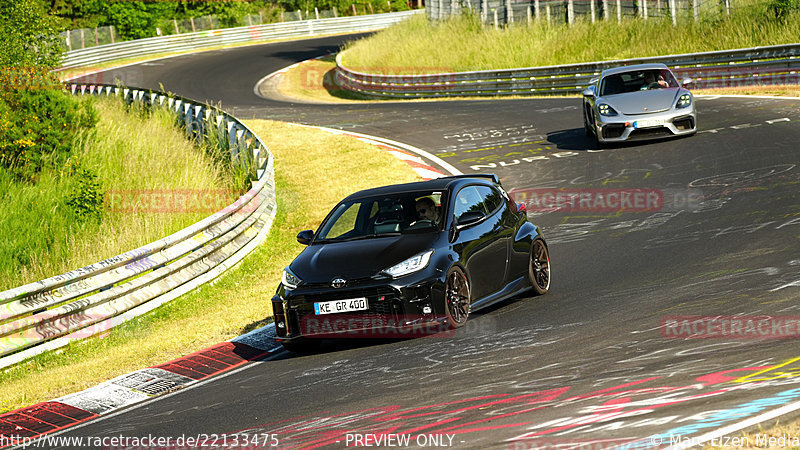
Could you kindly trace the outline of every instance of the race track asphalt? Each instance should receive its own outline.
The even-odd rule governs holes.
[[[796,321],[800,316],[800,99],[707,97],[697,98],[699,132],[692,137],[595,149],[583,134],[579,98],[569,98],[315,105],[265,100],[252,93],[257,80],[287,65],[336,50],[345,36],[213,51],[148,62],[102,73],[102,82],[118,79],[129,86],[167,90],[186,97],[218,103],[241,119],[264,118],[339,128],[396,140],[429,151],[466,173],[497,172],[506,188],[535,201],[548,192],[588,194],[597,205],[574,211],[550,211],[532,202],[529,219],[540,226],[550,245],[554,283],[546,296],[517,298],[471,316],[465,329],[423,339],[330,342],[319,354],[296,355],[286,352],[193,387],[69,430],[64,436],[217,436],[219,444],[237,439],[285,448],[366,444],[365,434],[409,436],[411,447],[502,448],[566,447],[589,444],[595,448],[656,446],[708,432],[800,400],[800,353]],[[602,212],[598,198],[639,192],[653,193],[663,200],[656,211]],[[742,330],[736,337],[721,338],[692,318],[698,316],[741,320]],[[706,339],[686,339],[692,329]]]

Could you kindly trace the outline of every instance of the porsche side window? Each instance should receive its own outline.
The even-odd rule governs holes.
[[[481,211],[488,214],[483,203],[483,198],[478,190],[476,186],[469,186],[460,190],[455,198],[454,215],[457,221],[463,213],[471,211]]]

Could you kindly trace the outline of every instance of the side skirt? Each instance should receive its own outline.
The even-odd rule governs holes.
[[[522,276],[507,284],[502,290],[476,301],[471,304],[471,311],[477,311],[509,298],[517,294],[528,290],[532,288],[526,276]]]

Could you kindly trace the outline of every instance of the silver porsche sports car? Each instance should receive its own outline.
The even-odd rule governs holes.
[[[686,78],[680,84],[665,64],[641,64],[604,70],[598,78],[591,80],[591,85],[583,91],[584,101],[583,116],[585,133],[589,137],[593,137],[598,145],[608,142],[618,142],[637,139],[653,139],[663,137],[694,134],[697,130],[693,95],[684,86],[693,80]]]

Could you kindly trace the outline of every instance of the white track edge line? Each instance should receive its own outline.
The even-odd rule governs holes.
[[[774,410],[744,420],[709,432],[695,438],[689,438],[687,441],[677,445],[667,447],[667,450],[679,450],[697,446],[703,443],[726,435],[741,430],[795,411],[800,410],[800,401],[788,404]]]

